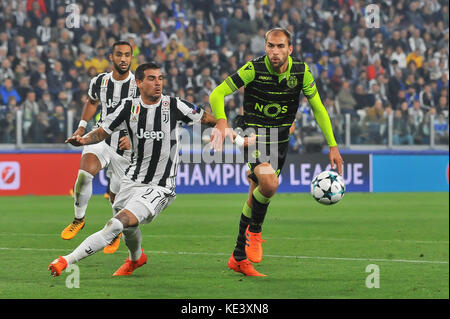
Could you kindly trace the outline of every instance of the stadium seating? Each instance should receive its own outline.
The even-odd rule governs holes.
[[[226,0],[156,1],[81,0],[69,6],[63,1],[12,0],[0,2],[0,145],[16,145],[33,147],[37,145],[60,144],[79,121],[90,78],[100,71],[111,71],[111,66],[106,64],[111,43],[118,39],[130,41],[134,48],[133,71],[141,61],[154,60],[162,64],[168,76],[165,85],[165,94],[176,95],[207,106],[209,88],[202,86],[206,79],[217,85],[246,61],[261,54],[261,35],[269,28],[282,25],[293,33],[294,56],[307,60],[314,74],[321,97],[330,114],[337,133],[338,143],[349,148],[359,144],[376,143],[388,147],[397,147],[396,142],[428,146],[444,145],[448,150],[448,98],[449,18],[447,1],[413,1],[418,6],[409,6],[410,1],[400,0],[390,9],[384,1],[380,7],[380,24],[377,29],[366,24],[366,8],[361,6],[362,1],[324,1],[320,12],[315,11],[311,1]],[[385,131],[375,132],[382,137],[374,141],[362,138],[368,134],[369,127],[364,119],[368,109],[374,105],[376,100],[382,100],[385,125],[380,125]],[[356,96],[356,85],[362,86],[366,99],[355,98],[347,110],[336,105],[343,80],[351,81],[351,95]],[[303,152],[304,133],[311,130],[303,124],[313,120],[299,104],[298,118],[308,117],[306,121],[300,120],[292,137],[293,151]],[[392,110],[402,110],[399,120],[406,126],[411,138],[405,139],[387,139],[386,131],[396,135]],[[242,111],[242,92],[226,99],[230,122]],[[412,112],[414,101],[419,101],[423,116],[418,120]],[[358,130],[345,129],[357,115]],[[407,103],[408,108],[402,109],[402,103]]]

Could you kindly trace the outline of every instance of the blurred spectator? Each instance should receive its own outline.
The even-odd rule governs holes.
[[[420,50],[421,49],[417,48],[409,54],[408,55],[406,61],[408,67],[410,63],[414,63],[417,68],[421,68],[423,63],[423,58],[421,55]]]
[[[0,143],[15,143],[16,139],[16,126],[15,113],[11,112],[7,112],[4,116],[0,116]]]
[[[173,55],[175,59],[175,57],[183,57],[184,61],[189,59],[189,52],[187,48],[180,42],[179,43],[178,38],[176,34],[172,34],[169,39],[169,43],[167,46],[165,50],[165,54],[168,56]]]
[[[27,0],[27,7],[26,5],[27,14],[29,18],[32,22],[33,23],[33,27],[35,28],[39,26],[43,15],[47,14],[47,10],[46,5],[44,0]]]
[[[394,76],[389,77],[388,86],[388,90],[387,95],[389,100],[394,106],[398,104],[398,95],[399,91],[403,90],[406,88],[402,78],[403,75],[401,70],[397,69],[394,74]]]
[[[448,118],[446,119],[444,115],[445,114],[437,114],[437,117],[435,117],[433,125],[434,125],[435,135],[436,136],[435,143],[438,144],[448,145],[449,141],[449,129]]]
[[[386,142],[386,120],[379,127],[379,138],[375,140],[367,125],[364,114],[379,99],[384,106],[384,117],[406,107],[414,127],[414,143],[430,143],[430,131],[429,114],[436,114],[435,121],[448,121],[448,63],[449,57],[448,2],[438,0],[414,1],[399,0],[391,5],[382,4],[381,23],[379,30],[365,27],[364,4],[358,1],[333,1],[317,2],[305,1],[253,0],[249,1],[207,0],[185,1],[177,0],[124,2],[113,0],[92,2],[85,0],[79,2],[81,28],[66,28],[66,2],[56,1],[30,0],[26,1],[3,1],[0,19],[0,120],[15,118],[14,112],[23,106],[26,95],[34,90],[39,110],[48,114],[50,124],[57,118],[64,120],[60,112],[55,112],[55,106],[60,105],[65,113],[70,110],[75,111],[74,126],[79,121],[90,77],[112,69],[106,52],[115,40],[128,40],[133,47],[132,71],[142,61],[155,60],[162,65],[167,75],[165,92],[183,96],[195,103],[207,103],[207,93],[247,61],[264,53],[265,42],[264,36],[269,27],[286,27],[292,34],[293,54],[307,63],[315,79],[321,97],[329,111],[337,139],[343,122],[340,112],[346,113],[346,100],[351,102],[351,143]],[[292,142],[298,151],[304,151],[302,144],[306,134],[315,134],[318,128],[310,125],[311,118],[301,102],[299,108],[300,116]],[[241,91],[225,99],[231,109],[240,111],[243,96]],[[55,131],[43,135],[46,142],[59,140]],[[45,128],[44,116],[40,116],[40,127]]]
[[[431,86],[428,84],[426,84],[420,92],[419,94],[419,98],[420,106],[426,110],[432,107],[434,107],[434,98],[431,90]]]
[[[64,143],[66,136],[66,127],[67,123],[66,116],[66,111],[62,105],[56,105],[49,119],[50,135],[52,140],[48,142],[55,143]]]
[[[6,78],[11,78],[11,79],[15,78],[15,76],[14,72],[11,67],[11,62],[9,59],[5,58],[5,59],[1,61],[0,74],[0,80],[4,80]]]
[[[409,117],[404,118],[401,110],[394,110],[393,131],[393,144],[398,145],[403,144],[412,145],[414,141],[413,138],[413,130],[414,132],[413,124]]]
[[[38,112],[28,129],[24,131],[24,137],[25,143],[50,143],[52,135],[50,124],[48,120],[48,116],[46,112]]]
[[[420,31],[417,27],[412,33],[408,40],[409,42],[409,47],[410,47],[412,51],[416,51],[421,54],[419,55],[424,55],[426,50],[426,46],[424,41],[421,37],[420,35]]]
[[[250,50],[254,55],[259,56],[264,54],[265,46],[265,34],[266,30],[261,28],[260,28],[255,36],[251,38],[250,43]]]
[[[253,26],[248,19],[244,18],[243,11],[240,7],[235,8],[233,16],[231,17],[227,26],[227,32],[229,36],[231,42],[236,43],[243,43],[241,42],[247,43],[250,39],[250,35],[254,33]]]
[[[355,110],[358,110],[363,109],[372,105],[376,102],[375,101],[372,96],[365,92],[362,86],[363,85],[357,84],[359,85],[356,85],[355,91],[353,94],[353,96],[356,102],[355,106]]]
[[[96,50],[96,54],[95,55],[90,61],[90,65],[94,67],[95,68],[97,73],[101,73],[105,72],[109,65],[109,61],[106,57],[106,50],[101,47]]]
[[[39,44],[44,45],[45,45],[50,41],[51,37],[51,19],[49,16],[45,16],[41,24],[37,27],[36,32],[37,35],[39,40]]]
[[[209,67],[204,67],[200,74],[195,77],[196,85],[198,88],[202,88],[204,85],[206,81],[210,81],[211,84],[214,89],[217,85],[217,84],[213,78],[211,76],[211,71]]]
[[[155,30],[147,34],[147,36],[151,44],[155,46],[159,44],[159,46],[160,44],[162,49],[165,49],[168,43],[168,39],[166,33],[163,31],[158,27]]]
[[[96,52],[92,44],[92,37],[88,34],[84,34],[81,38],[81,42],[79,46],[81,52],[83,52],[86,54],[86,58],[88,59],[92,59],[95,55]]]
[[[351,42],[350,45],[355,52],[360,52],[363,47],[365,47],[368,51],[370,48],[370,42],[368,38],[366,37],[365,33],[365,29],[361,28],[359,28],[356,35]]]
[[[35,117],[39,112],[39,106],[37,102],[36,101],[36,96],[35,92],[31,91],[27,93],[27,95],[25,100],[21,106],[22,114],[22,121],[23,125],[24,135],[28,134],[29,130],[29,129],[34,121]]]
[[[357,102],[353,96],[351,91],[350,88],[350,82],[348,81],[344,81],[342,85],[342,87],[337,95],[337,99],[339,106],[339,108],[342,114],[347,114],[347,113],[353,116],[356,115],[356,110]]]
[[[344,80],[344,76],[343,69],[341,66],[337,66],[335,71],[330,80],[330,84],[333,91],[334,95],[338,94],[343,84]],[[349,83],[348,84],[350,89],[350,83],[348,80]]]
[[[213,26],[213,32],[208,35],[208,40],[209,48],[213,50],[219,51],[221,48],[225,43],[226,39],[221,26],[222,25],[218,24]]]
[[[21,102],[21,98],[18,93],[16,89],[14,88],[12,79],[10,78],[5,78],[2,86],[0,86],[0,95],[2,104],[3,104],[7,105],[10,96],[14,96],[15,97],[17,102],[19,103]]]
[[[448,97],[446,96],[440,96],[438,105],[436,106],[436,110],[438,114],[442,114],[447,117],[448,117],[448,112],[449,108]]]
[[[39,105],[39,110],[42,111],[46,112],[49,114],[50,114],[54,111],[55,107],[55,104],[52,99],[50,92],[46,91],[44,92],[43,92],[42,96],[38,103]]]
[[[17,88],[17,92],[19,93],[20,99],[21,101],[25,100],[28,93],[28,92],[33,91],[34,91],[32,86],[30,84],[30,77],[28,76],[24,76],[20,78],[19,84]]]
[[[366,110],[366,115],[364,119],[364,123],[368,130],[368,144],[380,144],[382,140],[381,139],[380,129],[385,120],[384,117],[384,110],[383,105],[381,100],[376,100],[374,105]]]

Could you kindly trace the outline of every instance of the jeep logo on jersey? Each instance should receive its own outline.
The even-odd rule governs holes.
[[[162,131],[144,131],[141,127],[137,135],[136,136],[140,139],[142,138],[147,139],[151,139],[159,141],[163,139],[165,135],[166,134]]]
[[[20,188],[20,166],[18,162],[0,162],[0,190],[16,190]]]

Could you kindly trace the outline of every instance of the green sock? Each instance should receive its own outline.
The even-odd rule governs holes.
[[[256,187],[252,195],[252,213],[250,222],[249,231],[257,233],[262,231],[262,225],[264,221],[267,211],[268,206],[270,202],[270,198],[266,197],[259,192],[259,187]]]
[[[251,213],[251,209],[247,204],[247,202],[245,202],[243,207],[241,216],[240,220],[238,238],[237,236],[236,245],[233,254],[234,257],[238,262],[247,258],[245,251],[245,244],[246,240],[245,236],[245,232],[249,224],[250,220]]]

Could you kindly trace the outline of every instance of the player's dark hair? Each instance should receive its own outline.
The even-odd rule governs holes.
[[[275,32],[281,32],[287,37],[288,43],[290,46],[291,44],[292,35],[287,29],[279,27],[275,27],[267,31],[265,35],[265,40],[267,43],[267,39],[270,33]]]
[[[147,69],[159,69],[161,68],[157,63],[153,62],[147,62],[138,66],[136,70],[135,71],[135,79],[141,81],[144,79],[145,75],[146,74],[144,74]]]
[[[129,42],[122,40],[118,41],[116,41],[112,46],[111,50],[111,54],[113,53],[116,46],[122,45],[126,45],[130,47],[131,53],[133,50],[132,46]]]

